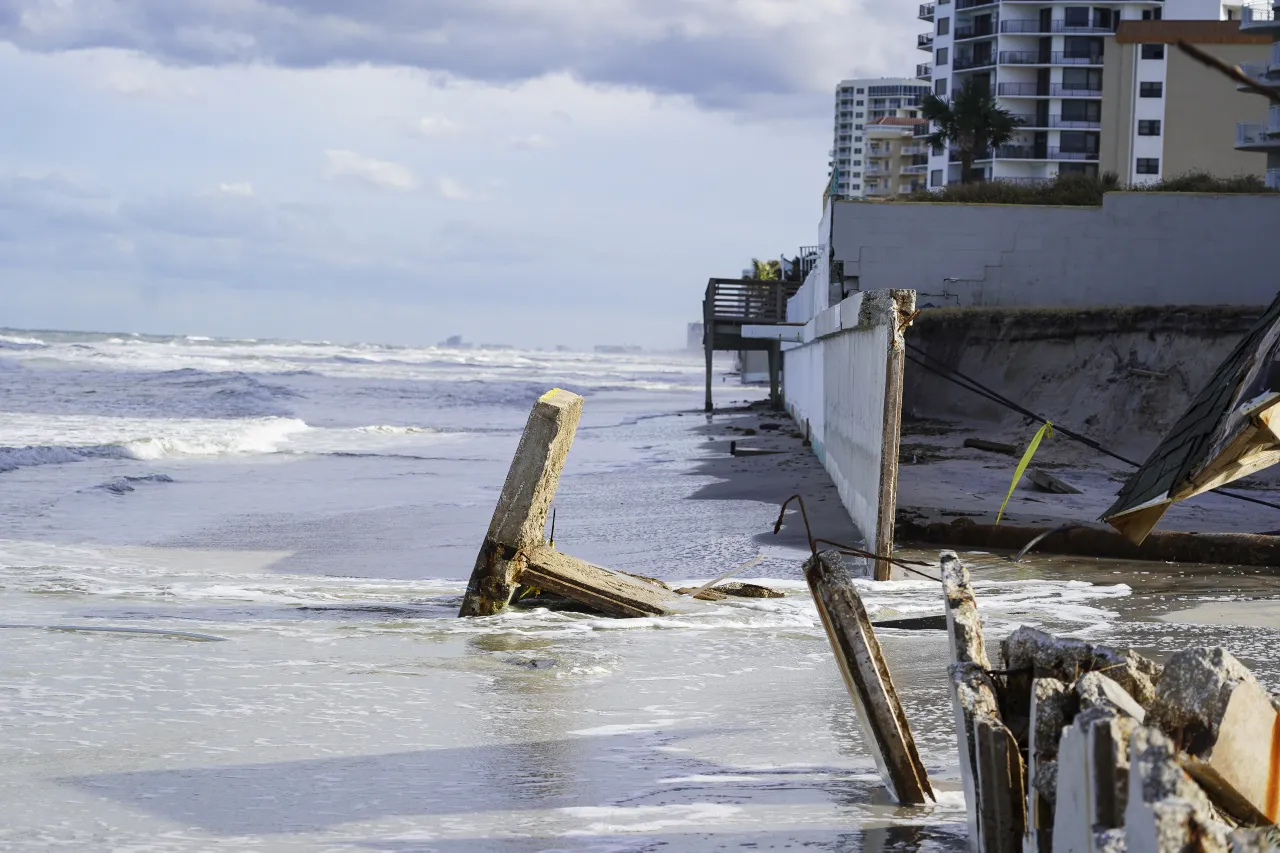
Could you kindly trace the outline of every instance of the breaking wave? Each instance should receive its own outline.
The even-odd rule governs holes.
[[[77,462],[94,459],[128,459],[146,461],[185,456],[207,457],[224,455],[272,453],[293,434],[310,429],[303,421],[291,418],[267,418],[244,422],[231,431],[219,435],[149,436],[109,443],[88,445],[54,445],[0,446],[0,473],[27,467]]]

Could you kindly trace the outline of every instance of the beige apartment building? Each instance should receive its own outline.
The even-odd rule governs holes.
[[[1101,113],[1100,172],[1116,172],[1124,184],[1143,184],[1200,170],[1221,177],[1244,175],[1265,176],[1266,154],[1236,150],[1238,123],[1264,120],[1268,110],[1263,98],[1242,94],[1224,75],[1201,64],[1176,48],[1179,38],[1193,43],[1231,64],[1267,62],[1271,47],[1270,36],[1241,29],[1239,20],[1122,20],[1103,58]]]
[[[927,129],[928,122],[922,118],[882,117],[866,125],[866,150],[862,181],[862,195],[868,198],[887,198],[925,188],[927,184],[929,149],[922,139],[915,136],[917,130]]]

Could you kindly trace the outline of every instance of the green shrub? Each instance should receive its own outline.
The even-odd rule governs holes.
[[[937,191],[921,190],[898,197],[897,201],[908,202],[1090,206],[1101,205],[1103,194],[1113,191],[1224,193],[1277,193],[1265,187],[1261,179],[1254,176],[1219,178],[1203,172],[1168,178],[1151,184],[1123,186],[1114,173],[1106,173],[1099,177],[1074,174],[1062,174],[1052,181],[1033,184],[1020,184],[1003,181],[988,181],[965,184],[951,184]]]

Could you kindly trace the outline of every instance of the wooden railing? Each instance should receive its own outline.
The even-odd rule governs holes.
[[[723,279],[713,278],[708,281],[704,307],[709,321],[764,324],[782,322],[786,320],[786,302],[800,288],[800,283],[775,280],[741,279]]]

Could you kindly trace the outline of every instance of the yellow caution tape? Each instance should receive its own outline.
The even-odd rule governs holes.
[[[1039,429],[1029,444],[1015,470],[1011,484],[1002,504],[996,522],[997,526],[999,524],[1006,506],[1022,476],[1044,437],[1052,437],[1053,433],[1051,422],[1047,422]]]

